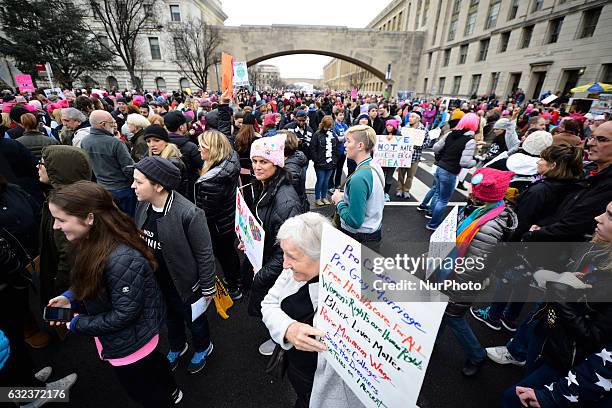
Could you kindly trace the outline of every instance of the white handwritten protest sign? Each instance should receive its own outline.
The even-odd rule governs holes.
[[[413,150],[409,138],[401,135],[377,135],[377,141],[374,153],[374,161],[378,163],[381,167],[398,167],[407,168],[411,166]]]
[[[402,135],[410,138],[409,142],[411,145],[419,147],[422,146],[425,138],[425,130],[410,128],[412,127],[404,127],[401,131]]]
[[[440,128],[436,128],[429,131],[429,139],[432,140],[436,140],[440,137],[441,133],[441,129]]]
[[[452,250],[455,246],[456,240],[457,223],[458,215],[458,206],[455,206],[430,237],[430,241],[428,255],[428,259],[444,259]],[[441,265],[431,261],[428,265],[426,272],[426,278],[429,278],[436,268],[436,265]]]
[[[446,297],[437,293],[443,301],[427,302],[395,302],[388,291],[370,282],[376,281],[394,282],[401,281],[385,271],[377,276],[369,266],[374,258],[369,255],[362,256],[362,250],[369,252],[357,242],[330,226],[324,225],[321,247],[321,257],[318,305],[315,326],[327,333],[323,340],[327,346],[325,358],[366,407],[406,408],[415,406],[446,305]],[[405,277],[414,283],[419,280],[405,271],[396,269],[401,279]]]
[[[253,215],[245,202],[243,197],[238,187],[236,197],[235,226],[235,230],[245,247],[245,253],[252,265],[255,272],[260,270],[263,262],[263,254],[265,235],[264,229]]]

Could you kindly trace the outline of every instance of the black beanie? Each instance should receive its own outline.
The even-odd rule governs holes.
[[[22,106],[15,106],[10,109],[9,114],[10,119],[16,123],[17,123],[21,124],[20,119],[22,115],[31,112]]]
[[[134,168],[138,170],[146,176],[149,180],[162,186],[168,191],[176,189],[179,185],[181,180],[181,171],[173,164],[169,160],[156,156],[151,156],[144,158],[135,164]]]
[[[241,122],[245,125],[254,125],[256,120],[254,115],[252,113],[248,112],[249,113],[246,113],[243,119],[243,122]]]
[[[161,140],[168,142],[170,142],[169,138],[168,133],[165,128],[157,124],[153,124],[145,128],[143,134],[145,140],[149,137],[154,137]]]
[[[164,122],[166,127],[169,131],[174,132],[178,130],[181,125],[186,123],[186,120],[182,112],[178,111],[172,111],[165,114],[164,117]]]

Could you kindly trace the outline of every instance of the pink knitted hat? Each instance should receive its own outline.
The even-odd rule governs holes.
[[[504,198],[508,189],[511,180],[515,173],[510,171],[502,171],[492,168],[484,167],[475,171],[471,179],[472,189],[473,196],[484,202],[495,202]]]
[[[275,126],[276,122],[276,115],[273,113],[269,113],[264,116],[263,125],[265,127],[269,125]]]
[[[256,157],[260,157],[271,162],[278,167],[284,167],[284,152],[286,136],[287,135],[282,134],[273,136],[260,138],[252,142],[250,153],[250,158]]]

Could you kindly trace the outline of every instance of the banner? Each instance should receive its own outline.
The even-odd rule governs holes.
[[[236,197],[235,226],[235,231],[245,247],[245,254],[251,263],[255,272],[259,271],[262,267],[265,236],[265,232],[263,228],[252,214],[245,201],[239,188],[238,187]]]
[[[35,90],[31,76],[28,74],[16,74],[15,77],[18,87],[20,92],[34,92]]]
[[[411,167],[412,163],[413,146],[410,142],[410,137],[399,135],[377,135],[377,142],[374,151],[374,161],[378,163],[381,167],[392,167],[407,168]]]
[[[324,355],[327,361],[366,407],[406,408],[415,406],[423,381],[446,305],[447,296],[441,295],[441,301],[429,302],[395,302],[384,288],[375,287],[377,282],[401,282],[405,280],[416,284],[418,279],[402,269],[376,274],[366,266],[378,256],[330,225],[324,225],[321,247],[318,305],[314,326],[327,333],[323,340],[327,347]],[[363,255],[371,252],[375,255]]]
[[[221,91],[224,92],[228,89],[231,96],[233,93],[232,83],[233,71],[233,58],[230,54],[222,53],[221,66],[222,79],[221,84]]]
[[[594,115],[601,115],[605,113],[612,113],[612,94],[600,94],[598,100],[593,101],[590,109],[590,113]]]
[[[242,86],[248,86],[249,84],[247,65],[245,61],[239,62],[233,62],[233,86],[237,87]]]
[[[458,206],[455,206],[430,237],[430,241],[428,253],[428,258],[446,258],[456,245],[456,237],[458,214]],[[434,271],[435,271],[434,264],[428,264],[426,272],[426,278],[429,278]]]

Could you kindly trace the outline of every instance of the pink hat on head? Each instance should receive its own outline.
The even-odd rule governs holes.
[[[253,141],[250,152],[250,158],[260,157],[271,162],[278,167],[284,167],[284,152],[286,136],[287,135],[282,134],[273,136],[260,138]]]
[[[397,129],[399,124],[399,121],[395,119],[390,119],[386,121],[385,126],[391,126],[395,129]]]
[[[2,113],[9,113],[11,108],[14,106],[14,103],[7,102],[2,105]]]
[[[501,114],[503,116],[509,116],[510,114],[509,110],[503,110]]]
[[[140,103],[144,103],[145,101],[145,100],[144,96],[140,95],[134,95],[133,98],[133,100]]]
[[[269,125],[271,125],[275,126],[276,124],[276,115],[273,113],[269,113],[264,116],[263,125],[265,127]]]
[[[24,96],[20,95],[16,95],[15,99],[16,103],[25,103],[27,102]]]
[[[184,114],[183,115],[190,118],[190,120],[194,120],[195,116],[194,112],[192,111],[186,111],[182,113]]]
[[[476,170],[471,178],[472,190],[473,196],[484,202],[495,202],[504,198],[508,189],[511,180],[515,173],[510,171],[503,171],[487,167],[484,167]]]
[[[36,107],[35,107],[31,105],[27,104],[22,106],[24,107],[24,108],[30,112],[34,112],[36,111]]]

